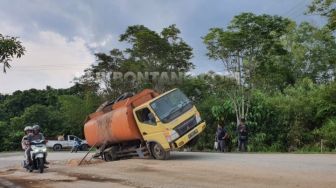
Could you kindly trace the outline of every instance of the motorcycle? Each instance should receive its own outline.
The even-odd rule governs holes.
[[[45,140],[39,140],[37,141],[33,141],[30,143],[31,149],[31,157],[32,161],[31,164],[27,164],[27,162],[25,161],[23,161],[23,167],[26,168],[27,171],[31,172],[34,170],[39,170],[40,173],[43,173],[45,167],[44,160],[46,156],[47,152],[46,144]]]

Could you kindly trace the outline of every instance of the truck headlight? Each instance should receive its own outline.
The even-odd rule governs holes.
[[[196,122],[197,124],[201,122],[202,121],[201,117],[199,113],[196,113],[195,118],[196,116]]]
[[[171,132],[167,135],[166,136],[167,141],[170,142],[171,142],[175,140],[181,136],[174,130],[171,130],[173,131],[169,131]]]

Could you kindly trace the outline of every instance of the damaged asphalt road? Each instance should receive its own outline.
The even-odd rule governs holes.
[[[225,186],[232,187],[320,187],[335,187],[336,181],[336,155],[330,154],[260,154],[238,153],[209,153],[187,152],[172,152],[170,160],[165,161],[161,161],[150,159],[131,159],[108,162],[96,161],[92,164],[80,166],[73,166],[69,165],[69,159],[75,159],[79,160],[86,153],[50,152],[48,158],[51,163],[45,173],[41,174],[35,172],[30,174],[20,167],[20,162],[23,158],[21,153],[0,154],[0,187],[72,187],[135,187],[139,188],[146,187],[221,187]]]

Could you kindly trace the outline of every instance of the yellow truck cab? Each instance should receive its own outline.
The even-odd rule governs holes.
[[[198,111],[190,99],[188,99],[186,95],[178,89],[173,89],[133,109],[133,114],[143,139],[147,144],[153,157],[157,159],[168,159],[169,157],[170,151],[182,147],[195,138],[205,129],[206,125],[202,120]]]

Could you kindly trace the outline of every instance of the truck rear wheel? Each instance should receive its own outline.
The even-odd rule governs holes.
[[[103,156],[104,154],[104,160],[107,161],[112,161],[111,154],[110,156],[109,152],[104,152]]]
[[[118,146],[112,146],[110,150],[105,152],[104,153],[104,157],[105,161],[114,161],[118,159],[117,150],[118,152]]]
[[[170,151],[165,151],[160,144],[156,143],[152,143],[150,146],[151,151],[152,155],[155,159],[161,160],[165,160],[169,159],[170,155]]]

